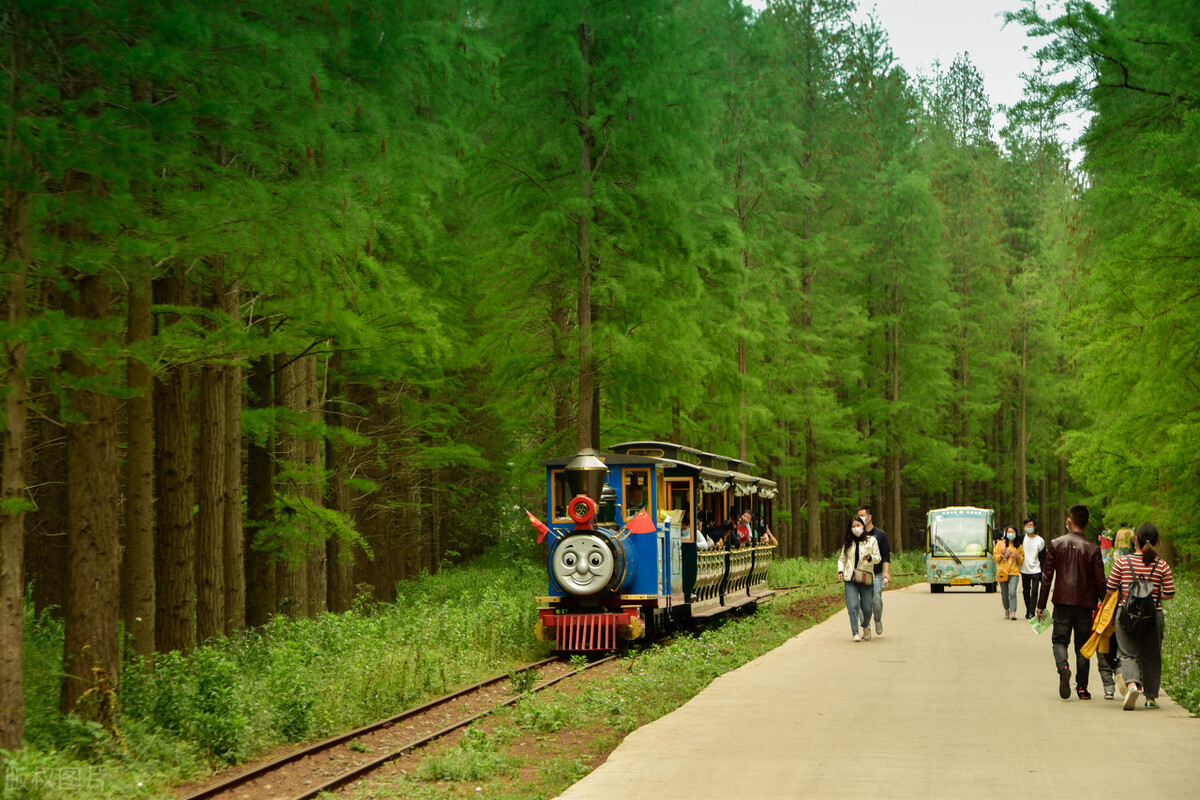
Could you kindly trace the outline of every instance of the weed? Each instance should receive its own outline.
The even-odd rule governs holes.
[[[355,752],[364,753],[368,753],[373,752],[373,749],[362,743],[357,738],[353,738],[346,744],[347,748]]]
[[[527,669],[509,674],[513,694],[527,694],[532,691],[537,682],[537,673],[531,669]]]
[[[431,756],[423,760],[417,768],[417,777],[426,781],[483,781],[497,776],[510,777],[515,774],[521,763],[521,759],[501,754],[494,742],[490,741],[483,729],[471,728],[464,733],[457,747],[437,756]]]

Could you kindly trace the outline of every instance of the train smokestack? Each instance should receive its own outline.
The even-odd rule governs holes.
[[[603,489],[608,470],[604,463],[597,457],[596,451],[590,448],[584,448],[565,466],[564,473],[569,487],[573,495],[586,495],[598,504],[601,502]]]

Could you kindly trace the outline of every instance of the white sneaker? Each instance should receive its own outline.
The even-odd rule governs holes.
[[[862,640],[865,641],[870,640],[872,635],[870,625],[862,626]]]
[[[1141,693],[1141,691],[1137,684],[1131,683],[1127,685],[1127,693],[1122,707],[1125,710],[1133,711],[1136,705],[1136,702]]]
[[[880,619],[875,621],[875,634],[878,636],[882,636],[883,630],[882,620]]]
[[[853,635],[853,641],[856,642],[860,642],[861,640],[861,636],[857,633]]]

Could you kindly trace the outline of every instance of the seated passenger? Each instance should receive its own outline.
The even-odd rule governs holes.
[[[631,518],[647,506],[644,496],[644,490],[639,486],[631,486],[627,487],[626,504],[626,521]]]
[[[736,543],[738,547],[750,544],[752,535],[752,525],[753,515],[748,509],[740,515],[736,527]]]

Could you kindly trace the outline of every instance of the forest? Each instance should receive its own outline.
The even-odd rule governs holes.
[[[1188,509],[1200,499],[1200,326],[1193,311],[1200,253],[1200,32],[1188,0],[1122,0],[1106,8],[1071,0],[1050,16],[1015,3],[1009,22],[1043,38],[1026,96],[997,131],[981,75],[966,52],[928,76],[905,73],[878,24],[857,20],[854,0],[771,0],[756,10],[737,0],[515,0],[202,3],[186,0],[11,0],[0,14],[3,103],[3,419],[0,491],[0,750],[22,745],[22,614],[26,602],[65,621],[60,711],[71,712],[87,692],[116,695],[127,658],[179,651],[285,616],[347,611],[356,598],[393,599],[397,583],[501,546],[515,558],[535,558],[532,534],[513,525],[517,508],[540,506],[540,459],[633,439],[666,439],[751,460],[781,487],[775,526],[782,556],[822,557],[837,546],[850,511],[865,501],[898,550],[922,547],[925,509],[958,503],[996,508],[1005,523],[1033,516],[1054,536],[1072,502],[1092,503],[1097,526],[1155,520],[1184,561],[1200,539]],[[1058,120],[1071,108],[1092,113],[1074,166]]]

